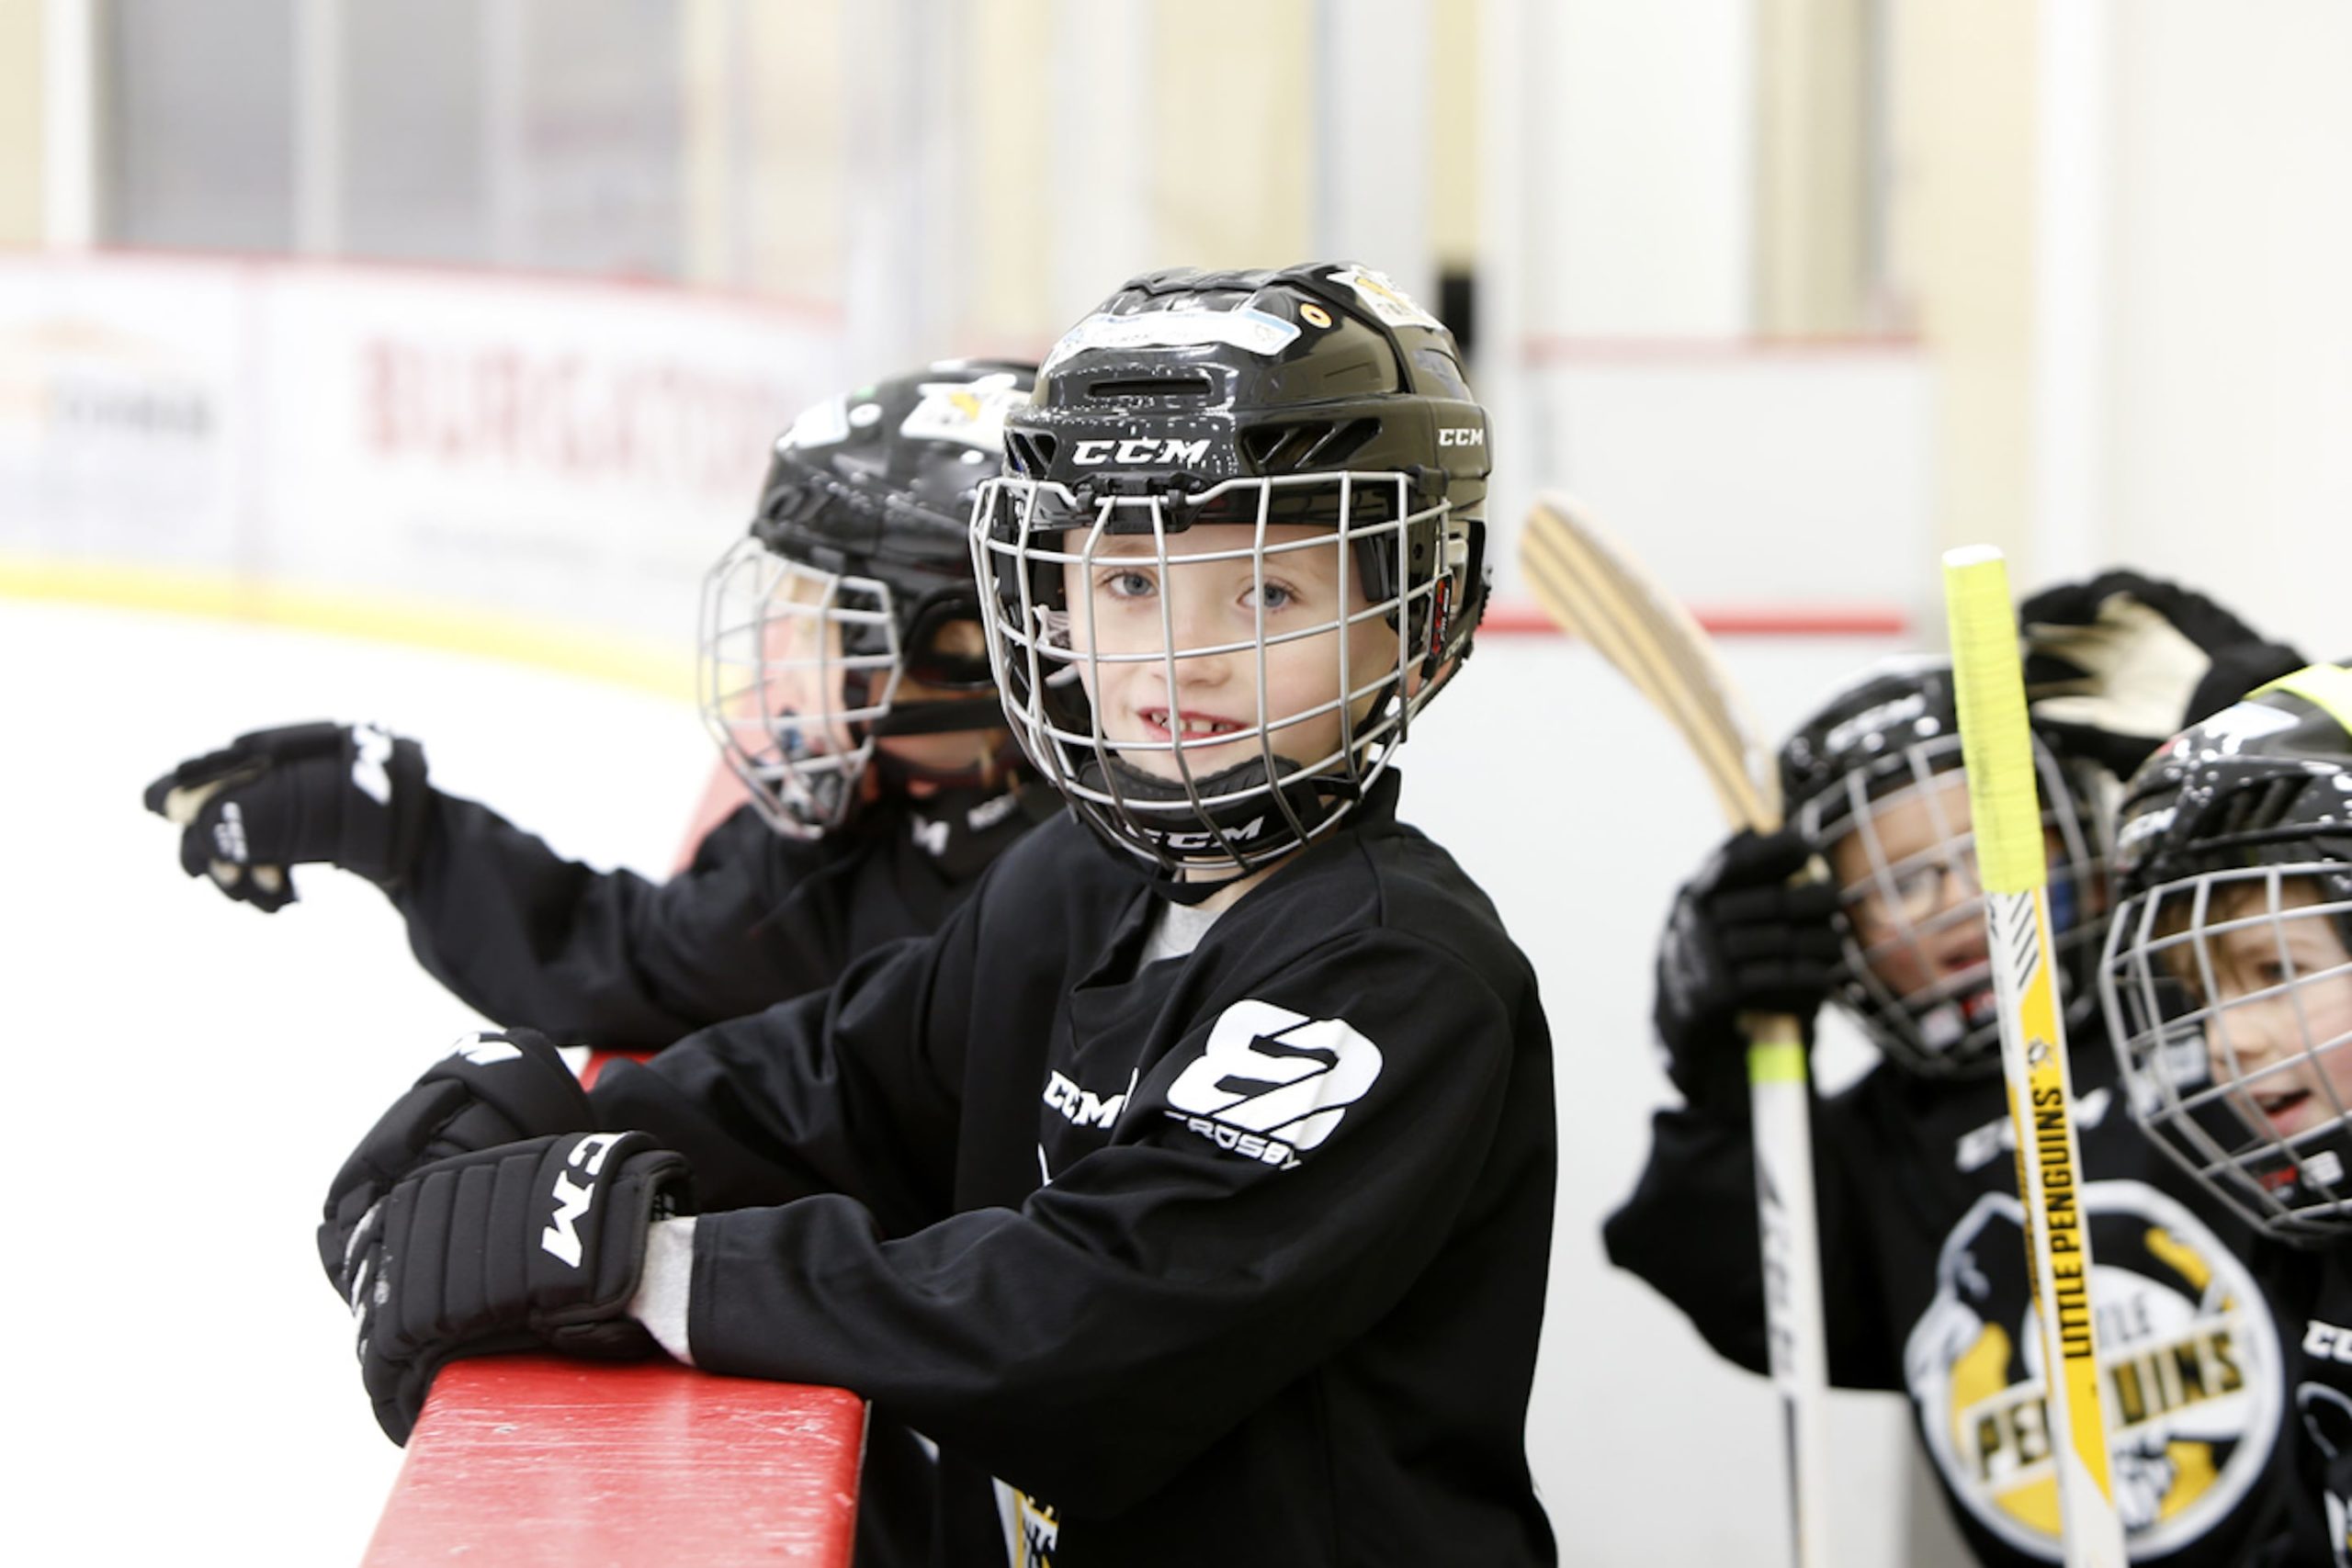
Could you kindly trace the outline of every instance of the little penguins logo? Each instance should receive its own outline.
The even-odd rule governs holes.
[[[2116,1503],[2134,1558],[2161,1556],[2198,1540],[2233,1511],[2256,1483],[2274,1449],[2284,1397],[2278,1331],[2250,1272],[2186,1206],[2142,1182],[2091,1182],[2081,1192],[2091,1235],[2093,1300]],[[1928,1450],[1946,1484],[1981,1525],[2016,1550],[2052,1562],[2061,1562],[2058,1503],[2019,1204],[2014,1195],[1984,1194],[1947,1238],[1939,1259],[1937,1293],[1905,1342],[1905,1375]]]

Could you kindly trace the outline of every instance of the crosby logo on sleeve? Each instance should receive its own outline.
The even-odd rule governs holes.
[[[1190,1064],[1168,1090],[1169,1117],[1227,1150],[1285,1170],[1297,1165],[1296,1153],[1320,1145],[1339,1125],[1347,1107],[1363,1098],[1379,1076],[1384,1060],[1377,1045],[1341,1020],[1315,1020],[1261,1000],[1246,999],[1229,1006],[1215,1022],[1201,1055]]]

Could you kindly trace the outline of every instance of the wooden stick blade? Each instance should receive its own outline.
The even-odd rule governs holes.
[[[1736,695],[1707,636],[1685,610],[1635,566],[1588,512],[1562,496],[1546,496],[1531,511],[1521,536],[1520,566],[1538,601],[1555,622],[1593,647],[1676,727],[1699,760],[1729,822],[1768,830],[1780,825],[1777,770]]]

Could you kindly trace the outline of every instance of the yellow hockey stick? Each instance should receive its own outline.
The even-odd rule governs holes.
[[[2045,1409],[2067,1568],[2126,1568],[2124,1536],[2113,1498],[2091,1298],[2092,1265],[2088,1215],[2082,1206],[2079,1149],[2073,1122],[2064,1014],[2056,989],[2045,843],[2022,676],[2018,628],[2004,559],[1998,549],[1980,545],[1949,551],[1942,561],[1962,746],[1999,1015],[2002,1055],[2016,1142],[2018,1185],[2040,1335]]]
[[[1782,813],[1776,758],[1758,738],[1706,633],[1580,506],[1565,496],[1546,493],[1531,511],[1521,536],[1519,564],[1540,604],[1563,629],[1590,644],[1679,729],[1704,771],[1731,824],[1768,833],[1781,826]],[[1739,1021],[1747,1036],[1760,1239],[1772,1378],[1783,1399],[1791,1467],[1792,1526],[1799,1568],[1819,1568],[1829,1562],[1826,1365],[1805,1050],[1798,1021],[1785,1015],[1752,1014]]]

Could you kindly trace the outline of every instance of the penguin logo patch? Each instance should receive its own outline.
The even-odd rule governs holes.
[[[2158,1557],[2195,1541],[2245,1500],[2272,1455],[2284,1404],[2282,1363],[2277,1328],[2250,1271],[2196,1215],[2174,1199],[2138,1181],[2091,1182],[2081,1190],[2094,1261],[2092,1287],[2116,1499],[2132,1557]],[[1947,1239],[1939,1260],[1937,1294],[1907,1338],[1904,1367],[1928,1450],[1946,1485],[1981,1525],[2016,1550],[2053,1563],[2062,1561],[2056,1485],[2042,1399],[2043,1375],[2018,1199],[2005,1193],[1982,1196]]]

